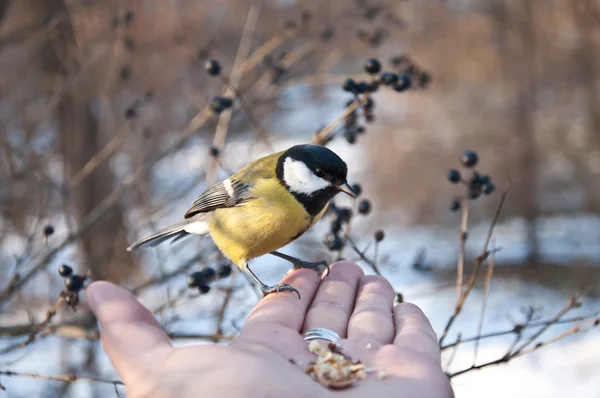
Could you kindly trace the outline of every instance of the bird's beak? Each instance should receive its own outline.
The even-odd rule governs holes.
[[[347,182],[345,182],[338,186],[337,187],[338,189],[343,192],[351,196],[352,197],[357,197],[357,194]]]

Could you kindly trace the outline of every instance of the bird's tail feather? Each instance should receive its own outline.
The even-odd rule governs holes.
[[[171,239],[173,243],[182,239],[191,234],[198,234],[200,235],[208,233],[206,214],[198,214],[198,215],[176,224],[172,225],[165,229],[149,236],[139,240],[127,248],[127,251],[131,251],[140,248],[154,247],[162,243]]]

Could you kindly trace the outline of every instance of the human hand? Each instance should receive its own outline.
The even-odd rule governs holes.
[[[129,397],[213,397],[220,396],[243,397],[323,397],[337,395],[348,397],[411,397],[442,398],[454,396],[450,384],[440,365],[440,353],[436,336],[427,319],[418,307],[405,303],[393,306],[394,290],[384,278],[377,276],[365,276],[359,266],[349,262],[332,264],[330,274],[321,281],[315,271],[304,269],[291,272],[283,280],[300,290],[302,299],[291,293],[271,294],[262,299],[251,312],[240,335],[227,346],[212,344],[175,348],[151,313],[140,304],[133,295],[108,282],[95,282],[87,288],[88,301],[99,322],[102,343],[113,365],[125,384]],[[340,392],[326,389],[303,372],[305,366],[315,359],[300,333],[314,327],[324,327],[337,332],[343,339],[336,344],[354,360],[360,359],[366,366],[384,372],[388,376],[381,380],[375,374]]]

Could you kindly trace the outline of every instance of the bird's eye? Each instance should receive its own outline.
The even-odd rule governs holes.
[[[314,174],[318,177],[320,178],[324,177],[325,174],[323,170],[319,168],[317,168],[314,170]]]

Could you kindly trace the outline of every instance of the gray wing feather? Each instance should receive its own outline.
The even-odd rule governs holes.
[[[234,207],[252,198],[250,191],[251,186],[232,179],[216,184],[209,188],[194,201],[191,208],[185,214],[186,219],[200,213],[208,212],[219,208]]]
[[[173,239],[171,243],[178,241],[191,234],[185,230],[190,224],[201,222],[206,222],[207,218],[206,214],[201,214],[194,217],[172,225],[161,231],[139,240],[126,249],[130,251],[140,248],[154,247],[168,240]]]

